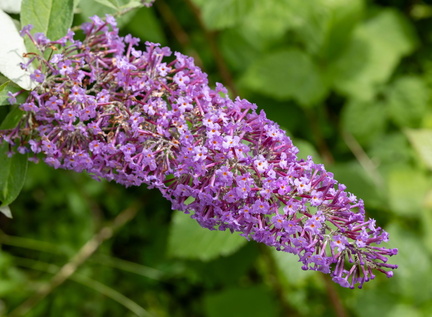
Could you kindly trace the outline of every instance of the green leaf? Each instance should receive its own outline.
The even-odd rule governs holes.
[[[323,162],[319,154],[315,148],[310,142],[300,139],[294,139],[293,142],[298,149],[299,149],[299,153],[297,155],[298,159],[304,159],[306,160],[308,156],[312,156],[313,158],[314,163],[318,164],[322,164]]]
[[[393,121],[402,128],[414,128],[418,127],[427,109],[429,96],[429,89],[421,78],[413,76],[404,76],[397,79],[388,89],[387,94],[388,100],[387,102],[389,114]]]
[[[261,46],[267,43],[283,37],[286,31],[294,26],[298,26],[299,20],[304,21],[303,17],[304,13],[310,7],[302,0],[292,0],[288,1],[274,0],[261,1],[261,2],[250,9],[247,16],[241,20],[241,24],[235,28],[236,31],[240,31],[245,36],[249,36],[254,43],[255,47]]]
[[[373,141],[384,132],[387,120],[387,114],[385,106],[382,102],[374,101],[366,101],[352,100],[344,106],[342,113],[342,128],[352,134],[359,143],[363,145],[367,145]]]
[[[291,27],[309,53],[320,56],[327,60],[331,60],[337,58],[346,46],[353,30],[362,17],[363,9],[363,0],[353,0],[349,1],[341,0],[319,0],[313,1],[291,0],[284,3],[289,3],[290,8],[285,11],[290,12],[291,17],[287,18],[285,23]]]
[[[21,14],[21,25],[24,26],[30,24],[34,26],[32,32],[42,32],[51,40],[56,40],[64,36],[72,25],[74,0],[23,0]]]
[[[260,6],[262,4],[262,0],[230,0],[208,1],[195,1],[194,2],[201,7],[203,20],[209,29],[221,29],[234,26],[240,23],[256,6]]]
[[[430,264],[430,258],[422,241],[418,229],[394,223],[386,228],[389,234],[392,247],[397,247],[399,251],[395,257],[391,259],[390,263],[395,263],[399,266],[395,273],[392,289],[394,294],[400,294],[399,301],[410,303],[413,307],[418,307],[423,304],[430,303],[430,298],[432,298],[432,267]],[[388,316],[394,316],[389,313]]]
[[[143,6],[142,2],[139,0],[131,0],[129,1],[123,5],[122,4],[122,8],[126,9],[131,8],[138,8]],[[147,11],[149,11],[148,9]]]
[[[126,8],[127,4],[125,0],[120,0],[116,1],[119,7],[114,7],[113,3],[109,6],[93,0],[94,1],[81,1],[79,4],[79,10],[81,16],[84,21],[88,21],[89,17],[96,15],[104,18],[105,14],[114,15],[122,9]],[[120,28],[126,25],[131,19],[134,16],[135,12],[131,11],[116,18],[117,23]]]
[[[383,134],[371,142],[369,146],[368,154],[372,160],[376,163],[378,169],[382,175],[386,175],[394,169],[405,166],[410,165],[414,156],[414,152],[405,136],[398,131],[391,133]]]
[[[381,206],[385,200],[383,196],[385,194],[377,188],[373,181],[372,175],[368,175],[358,161],[352,161],[345,163],[337,163],[328,167],[327,170],[335,174],[335,178],[338,182],[347,186],[347,191],[353,193],[358,197],[364,199],[368,207],[373,207],[377,208]]]
[[[0,208],[8,205],[14,201],[22,189],[26,175],[28,162],[27,155],[15,154],[11,157],[8,156],[9,150],[9,144],[4,142],[0,146]],[[4,121],[1,123],[0,129],[9,129],[14,128],[22,117],[23,113],[18,107],[14,107],[8,114]]]
[[[221,317],[219,316],[230,317],[246,316],[255,317],[274,317],[278,316],[275,301],[272,295],[266,287],[262,286],[253,286],[255,287],[229,289],[223,290],[223,291],[205,296],[204,301],[205,316],[210,317]]]
[[[111,7],[106,6],[95,1],[81,1],[79,4],[80,15],[84,21],[88,21],[89,17],[96,15],[99,16],[104,16],[107,14],[114,14],[117,10]]]
[[[0,129],[3,130],[8,129],[12,129],[16,127],[18,123],[21,119],[24,113],[18,106],[14,106],[9,112],[4,120],[1,124]]]
[[[28,164],[27,155],[16,154],[11,157],[8,157],[9,148],[9,144],[3,143],[0,147],[0,201],[1,203],[0,208],[8,205],[14,201],[20,192],[24,184]]]
[[[403,216],[419,216],[419,211],[424,207],[426,195],[428,191],[432,186],[432,184],[427,176],[420,170],[406,167],[407,168],[398,168],[393,170],[389,173],[387,181],[388,187],[388,196],[390,207],[394,212]]]
[[[199,224],[188,216],[179,212],[175,212],[173,216],[168,241],[168,255],[175,257],[189,259],[198,259],[204,261],[208,261],[221,256],[226,256],[232,254],[248,241],[241,236],[232,234],[228,231],[210,231],[199,226]]]
[[[330,66],[329,75],[332,79],[334,87],[342,93],[356,98],[362,100],[371,100],[379,87],[387,81],[402,58],[412,52],[416,46],[418,41],[412,29],[412,25],[399,12],[389,9],[385,9],[380,11],[377,15],[357,27],[353,34],[351,41],[339,59]]]
[[[292,48],[281,51],[267,54],[262,58],[257,60],[247,71],[243,79],[244,84],[250,88],[276,99],[284,100],[293,99],[297,101],[304,106],[310,106],[319,102],[324,98],[327,92],[325,83],[318,68],[309,56],[296,48]]]
[[[300,287],[305,286],[317,275],[312,271],[308,270],[306,271],[301,269],[303,264],[299,261],[298,256],[296,255],[281,251],[271,248],[271,255],[275,262],[276,267],[280,273],[286,280],[290,285],[294,285]]]
[[[237,28],[233,29],[229,29],[221,33],[219,38],[221,50],[224,56],[224,60],[226,60],[230,67],[232,69],[239,72],[243,72],[253,61],[259,57],[260,51],[256,46],[256,39],[249,39],[244,32],[239,32],[241,31]]]
[[[94,0],[97,2],[102,4],[106,6],[115,9],[113,10],[118,10],[119,8],[119,4],[117,0]]]
[[[0,106],[7,105],[9,105],[8,97],[9,99],[8,93],[9,91],[13,93],[15,93],[22,90],[22,88],[10,81],[1,84],[0,86]],[[23,92],[16,97],[18,105],[19,104],[24,103],[27,97],[27,92]]]
[[[424,233],[422,239],[423,242],[430,255],[432,256],[432,244],[429,242],[432,241],[432,230],[430,230],[430,229],[432,225],[432,189],[430,189],[426,195],[424,202],[425,207],[422,211],[421,218],[422,232]]]
[[[131,19],[125,26],[130,33],[139,38],[143,41],[148,41],[156,43],[160,43],[162,45],[166,45],[167,41],[159,19],[155,15],[154,11],[147,8],[143,8],[136,11],[136,13]]]
[[[9,90],[8,91],[7,87],[10,82],[11,81],[9,81],[0,85],[0,106],[4,105],[8,105],[9,103],[7,99],[8,99],[8,97],[7,93]]]
[[[420,158],[429,169],[432,169],[432,130],[428,129],[411,129],[405,131],[406,135],[407,135],[409,140],[414,148],[418,153]]]
[[[321,13],[326,12],[325,26],[322,29],[322,39],[321,43],[318,47],[317,53],[326,60],[330,61],[338,58],[342,53],[348,44],[351,38],[353,31],[363,16],[364,4],[364,0],[353,0],[349,1],[343,0],[320,0],[323,4],[321,8],[314,6],[315,10],[320,9]],[[315,30],[319,32],[321,30]]]

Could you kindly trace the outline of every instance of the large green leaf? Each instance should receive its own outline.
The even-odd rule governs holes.
[[[326,12],[325,26],[322,31],[322,39],[317,51],[317,52],[323,59],[328,61],[337,59],[341,55],[351,38],[354,29],[360,21],[363,16],[364,2],[363,0],[353,0],[349,1],[343,0],[321,0],[323,8],[320,10]]]
[[[229,0],[209,1],[195,0],[194,2],[201,8],[203,21],[211,29],[221,29],[233,26],[240,23],[256,6],[262,5],[262,0]]]
[[[373,97],[380,85],[386,82],[400,61],[402,57],[412,52],[417,43],[417,39],[412,31],[412,26],[399,12],[388,9],[381,11],[375,16],[357,27],[353,34],[351,41],[341,56],[330,67],[330,74],[332,78],[334,87],[341,92],[347,95],[352,96],[358,99],[369,100]]]
[[[394,294],[400,294],[400,301],[411,303],[415,307],[423,304],[430,303],[430,298],[432,298],[432,268],[429,256],[419,236],[419,230],[398,224],[394,223],[386,228],[390,235],[391,247],[395,247],[399,249],[399,253],[389,262],[398,264],[399,268],[395,272],[395,280],[392,281]],[[387,316],[394,316],[390,314]]]
[[[426,195],[424,202],[425,207],[422,211],[421,219],[422,229],[424,234],[422,238],[423,243],[424,243],[426,248],[431,256],[432,256],[432,243],[429,242],[432,241],[432,230],[430,230],[430,229],[432,225],[432,188],[431,188]]]
[[[405,131],[412,145],[419,155],[420,158],[426,166],[430,169],[432,169],[432,130],[428,129],[411,129]]]
[[[365,170],[361,164],[357,161],[353,161],[345,163],[337,163],[332,165],[327,168],[330,172],[334,173],[335,178],[338,182],[347,186],[347,191],[353,193],[358,197],[365,200],[366,205],[369,207],[375,207],[379,208],[385,200],[383,191],[379,189],[378,185],[379,185],[380,176],[377,171],[371,170]]]
[[[246,86],[259,92],[280,100],[294,99],[302,105],[306,106],[310,106],[322,101],[326,94],[326,85],[318,68],[310,56],[298,49],[292,48],[270,53],[257,60],[248,70],[243,79]]]
[[[32,32],[43,32],[50,40],[56,40],[65,35],[72,24],[73,16],[73,12],[74,0],[23,0],[21,12],[21,25],[24,26],[30,24],[34,26]]]
[[[119,4],[117,0],[95,0],[95,1],[100,3],[115,10],[118,10],[120,5]]]
[[[14,106],[9,112],[4,120],[1,124],[0,127],[1,130],[10,129],[15,128],[22,117],[24,113],[18,106]]]
[[[388,197],[391,210],[396,213],[406,216],[419,217],[422,208],[424,208],[425,200],[427,192],[432,188],[432,183],[428,177],[420,169],[406,168],[398,168],[389,173],[387,181],[388,187]]]
[[[13,202],[16,198],[20,192],[24,184],[26,174],[27,170],[27,155],[16,154],[11,157],[8,156],[9,148],[9,144],[3,143],[0,147],[0,207],[6,206]]]
[[[84,21],[88,21],[89,17],[96,15],[102,17],[104,17],[106,14],[113,15],[124,9],[136,6],[136,1],[122,0],[103,0],[99,1],[95,0],[90,0],[86,1],[80,1],[79,6],[79,11],[81,16]],[[135,11],[132,11],[125,14],[119,15],[116,19],[118,26],[121,27],[126,26],[135,13]]]
[[[10,157],[9,156],[9,145],[5,142],[0,145],[0,208],[8,205],[14,201],[20,192],[24,183],[26,175],[28,162],[27,155],[16,154]],[[9,129],[14,128],[22,117],[23,112],[18,107],[14,107],[9,113],[1,125],[0,129]]]
[[[429,96],[428,88],[424,82],[420,77],[410,76],[405,76],[397,79],[389,88],[387,94],[388,100],[387,104],[390,118],[392,118],[394,122],[402,128],[414,128],[418,127],[427,109]]]
[[[199,226],[199,224],[188,216],[179,212],[175,212],[173,216],[170,231],[168,242],[168,255],[181,258],[190,259],[197,259],[205,261],[211,260],[220,256],[224,256],[232,254],[248,241],[246,239],[236,234],[232,234],[228,231],[210,231]]]
[[[387,120],[387,114],[385,106],[382,102],[374,101],[363,101],[353,100],[346,104],[342,112],[342,128],[352,134],[360,144],[367,145],[383,133]]]
[[[314,1],[292,0],[279,2],[289,3],[290,8],[286,10],[291,13],[291,17],[285,21],[295,32],[301,42],[309,53],[320,56],[326,60],[330,60],[335,58],[340,55],[347,43],[353,30],[362,17],[363,9],[363,0],[353,0],[349,1],[341,0],[318,0]]]
[[[298,256],[293,254],[281,251],[271,248],[271,255],[280,274],[287,280],[288,284],[294,286],[303,287],[310,283],[311,279],[316,278],[316,274],[312,271],[308,270],[306,271],[301,269],[303,264],[299,261]]]
[[[367,153],[376,166],[382,176],[387,175],[394,169],[411,165],[414,155],[414,153],[406,137],[398,131],[397,132],[384,134],[379,136],[369,144]]]
[[[304,17],[310,8],[307,1],[299,0],[265,0],[252,7],[246,18],[243,19],[241,25],[235,29],[237,30],[241,30],[241,33],[253,40],[256,47],[264,45],[272,41],[283,37],[283,36],[288,29],[295,28],[301,28],[299,24],[303,25],[305,21]]]

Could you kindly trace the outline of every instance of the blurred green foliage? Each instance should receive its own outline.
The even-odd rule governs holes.
[[[52,169],[42,164],[30,164],[23,190],[11,207],[13,220],[0,215],[0,314],[20,316],[26,307],[31,308],[25,316],[245,316],[254,317],[291,316],[432,316],[432,180],[431,176],[432,162],[432,1],[340,0],[158,0],[152,8],[137,8],[120,17],[121,32],[140,37],[142,41],[157,42],[194,57],[197,63],[208,73],[211,84],[221,82],[229,88],[232,96],[238,95],[255,103],[286,130],[301,150],[300,156],[313,155],[315,161],[324,163],[349,190],[365,201],[368,214],[390,233],[390,246],[399,248],[399,254],[390,260],[400,266],[391,280],[380,275],[361,290],[344,290],[319,273],[302,271],[294,256],[275,251],[224,232],[208,232],[189,220],[187,216],[171,210],[169,204],[156,191],[143,188],[124,188],[116,184],[96,181],[86,175]],[[116,0],[70,1],[64,6],[52,0],[50,9],[42,12],[27,5],[32,0],[23,0],[23,21],[32,21],[36,15],[45,14],[49,23],[40,26],[42,31],[62,32],[70,20],[77,26],[93,14],[104,15],[136,5],[137,1]],[[88,243],[96,240],[101,229],[111,228],[113,219],[131,206],[138,206],[138,212],[134,218],[103,239],[66,280],[57,286],[55,276]],[[7,113],[2,106],[0,115],[4,117]]]

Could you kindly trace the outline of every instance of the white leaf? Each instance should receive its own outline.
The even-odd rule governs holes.
[[[0,10],[2,10],[9,13],[19,13],[21,10],[21,6],[22,0],[0,0]]]
[[[10,210],[9,206],[3,206],[1,207],[0,208],[0,213],[3,213],[6,217],[11,218],[13,218]]]
[[[25,89],[31,89],[31,80],[28,72],[24,71],[20,66],[20,63],[26,62],[23,55],[26,51],[23,38],[20,35],[12,19],[7,14],[0,10],[0,63],[0,72],[18,85]]]

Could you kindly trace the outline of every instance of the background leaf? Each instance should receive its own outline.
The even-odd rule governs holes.
[[[428,88],[420,77],[410,76],[401,76],[393,83],[392,83],[388,89],[387,94],[388,101],[387,102],[389,115],[397,125],[401,127],[418,128],[428,107],[429,97]]]
[[[356,138],[358,142],[364,145],[368,144],[384,133],[387,121],[387,112],[384,103],[376,100],[368,101],[362,101],[354,99],[347,103],[344,108],[342,114],[342,126],[344,130],[349,132]]]
[[[310,57],[303,52],[297,49],[290,49],[268,54],[251,65],[244,78],[244,83],[250,88],[278,99],[288,99],[293,98],[301,104],[306,106],[310,106],[319,102],[326,95],[326,86],[318,68]]]
[[[239,23],[243,20],[247,14],[262,3],[258,0],[221,0],[217,2],[213,1],[209,1],[195,0],[194,2],[200,6],[202,10],[203,19],[207,26],[211,29],[222,29],[228,27],[233,26]]]
[[[9,105],[8,97],[8,92],[16,93],[17,92],[22,91],[22,88],[10,81],[8,81],[0,85],[0,106],[5,105]],[[17,101],[19,104],[24,102],[27,96],[27,93],[23,92],[21,94],[16,97]]]
[[[382,10],[372,18],[357,27],[353,34],[351,41],[344,52],[336,62],[330,66],[334,83],[334,87],[343,93],[361,100],[369,100],[374,96],[377,87],[387,81],[402,57],[413,51],[417,44],[417,39],[409,24],[401,14],[393,10]]]
[[[234,252],[247,242],[246,238],[241,237],[236,234],[232,234],[228,231],[213,231],[203,230],[196,221],[189,216],[179,212],[175,212],[173,216],[168,242],[168,247],[167,251],[169,256],[190,259],[199,259],[205,261],[213,259],[220,256],[226,256]]]
[[[8,205],[14,201],[23,187],[26,176],[28,161],[27,155],[16,154],[9,158],[10,145],[5,142],[0,145],[0,208]],[[0,129],[10,129],[16,126],[22,116],[22,112],[18,107],[14,107],[9,113],[1,125]]]
[[[27,170],[27,155],[20,155],[18,154],[11,157],[8,157],[9,148],[8,144],[2,144],[0,147],[0,200],[1,204],[0,207],[6,206],[12,203],[16,198],[19,194],[24,184],[26,174]]]
[[[417,152],[418,152],[419,156],[429,169],[432,169],[432,130],[426,129],[410,129],[405,131],[410,141]]]
[[[102,4],[115,10],[118,10],[119,6],[119,4],[117,0],[94,0],[97,2]]]
[[[393,211],[402,215],[409,216],[413,216],[419,213],[419,211],[424,207],[424,203],[428,189],[432,188],[432,183],[430,179],[419,170],[406,168],[404,169],[396,169],[390,173],[388,182],[389,188],[389,196],[390,206]]]
[[[23,26],[31,24],[34,27],[32,32],[43,32],[50,40],[56,40],[65,35],[72,24],[73,16],[73,12],[74,0],[23,0],[21,14],[21,25]]]

